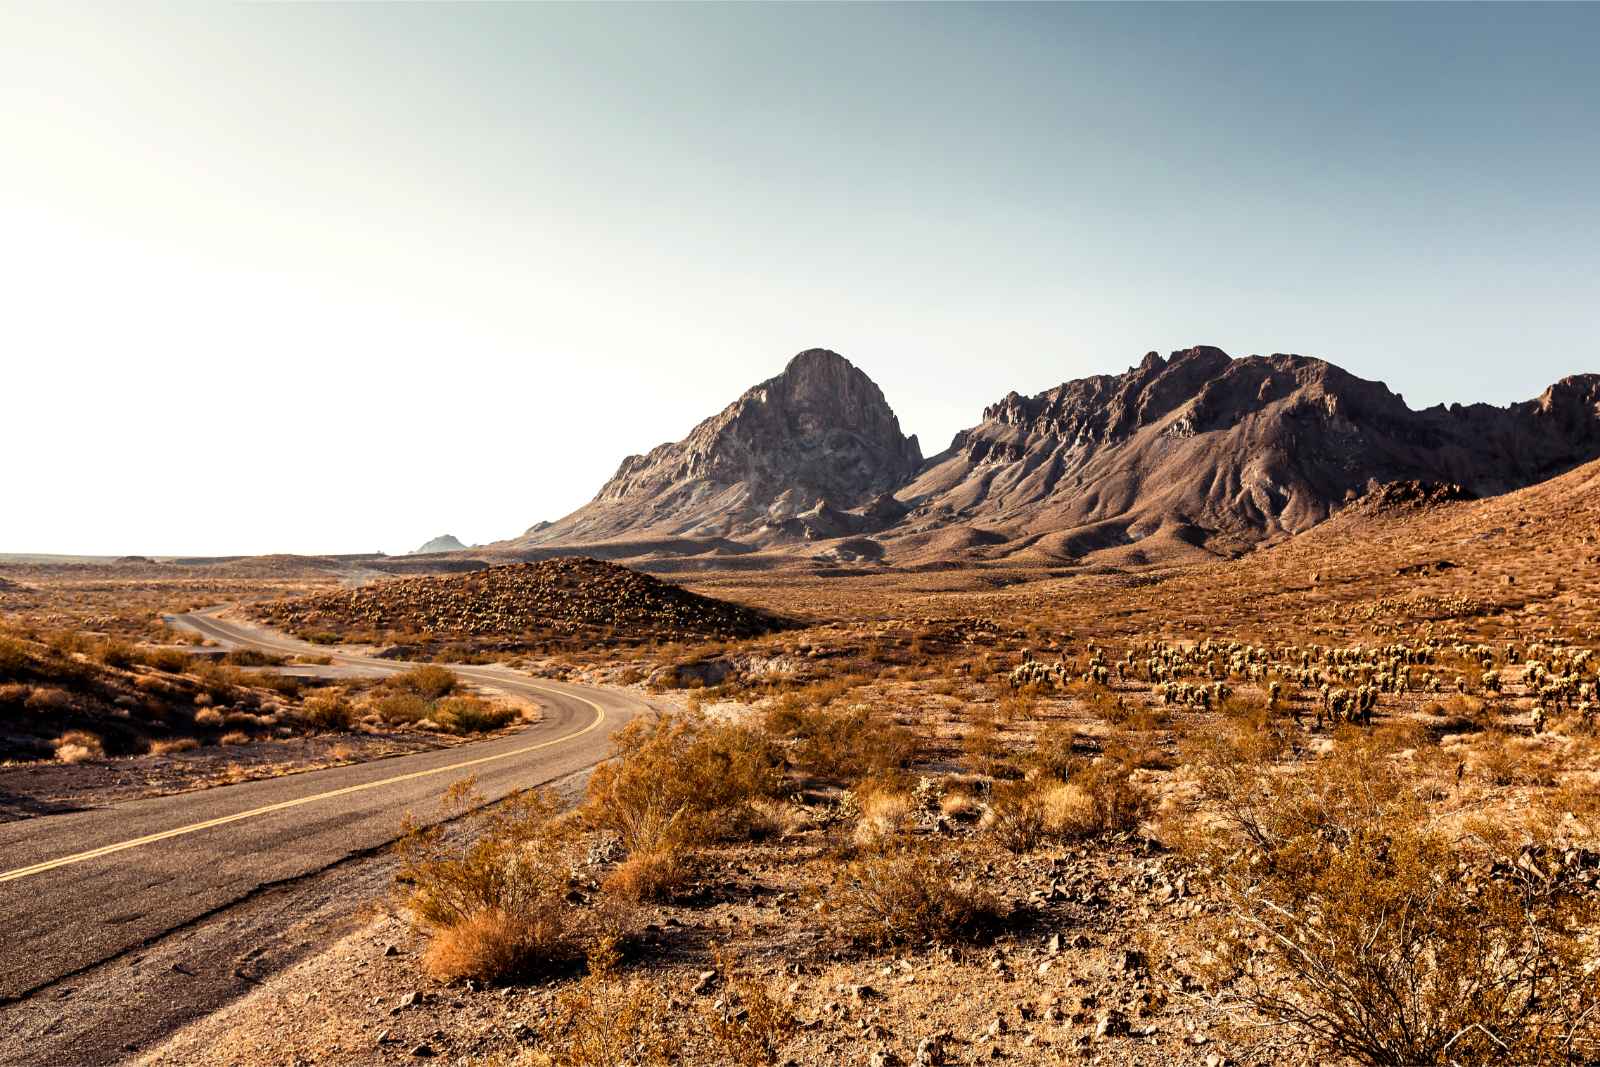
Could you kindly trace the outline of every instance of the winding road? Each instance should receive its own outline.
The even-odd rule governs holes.
[[[495,738],[432,751],[0,824],[0,1063],[109,1063],[249,988],[267,973],[305,954],[314,939],[302,928],[295,952],[275,941],[288,926],[305,927],[316,911],[327,912],[343,893],[371,892],[376,885],[369,861],[396,838],[403,814],[432,818],[447,787],[471,774],[487,800],[573,778],[606,757],[610,733],[650,706],[635,694],[535,679],[499,667],[453,667],[466,682],[537,701],[543,713],[540,722]],[[332,674],[377,675],[403,672],[411,665],[310,645],[209,611],[169,618],[226,646],[332,657]],[[181,932],[182,956],[161,968],[163,942]],[[164,993],[136,995],[181,983],[181,1004]],[[272,901],[270,915],[248,905]],[[363,902],[345,900],[351,913]]]

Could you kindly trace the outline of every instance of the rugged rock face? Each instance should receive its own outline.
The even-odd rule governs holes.
[[[446,534],[432,539],[416,549],[410,554],[414,555],[460,551],[464,550],[468,547],[458,540],[454,535]]]
[[[1503,408],[1458,405],[1413,411],[1383,384],[1360,379],[1322,360],[1293,355],[1233,359],[1217,348],[1197,347],[1162,358],[1154,352],[1124,374],[1076,380],[1030,398],[1013,393],[986,409],[981,424],[963,433],[897,496],[914,511],[892,534],[914,538],[939,528],[980,523],[1005,541],[983,554],[1006,555],[1025,550],[1059,558],[1150,542],[1148,548],[1236,550],[1263,539],[1300,532],[1324,520],[1334,509],[1389,482],[1455,483],[1472,495],[1491,495],[1531,484],[1600,454],[1600,374],[1564,378],[1536,400]]]
[[[902,434],[896,417],[873,380],[835,352],[815,348],[796,355],[781,374],[750,389],[720,413],[700,423],[684,440],[659,446],[644,456],[629,456],[588,506],[554,523],[538,525],[510,544],[514,547],[675,538],[731,538],[767,542],[806,537],[814,524],[820,532],[808,536],[835,536],[834,528],[863,528],[888,513],[901,514],[890,495],[913,476],[923,461],[916,439]]]

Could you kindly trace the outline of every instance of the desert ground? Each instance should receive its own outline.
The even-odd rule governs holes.
[[[1592,1062],[1600,1053],[1596,883],[1600,876],[1596,670],[1600,663],[1600,463],[1483,501],[1403,489],[1370,494],[1310,531],[1235,557],[1100,552],[1084,559],[648,575],[589,560],[509,561],[492,571],[398,575],[335,560],[23,562],[0,565],[4,818],[41,834],[68,814],[210,794],[448,750],[469,754],[537,727],[540,699],[516,700],[474,682],[473,670],[634,695],[642,711],[607,725],[604,752],[543,789],[462,772],[384,816],[390,829],[332,890],[288,895],[270,916],[250,918],[254,951],[199,929],[154,931],[138,948],[35,983],[0,1007],[19,1021],[0,1060],[31,1063],[52,1046],[145,1063],[780,1064],[1129,1063],[1172,1064]],[[90,1033],[148,956],[174,1000],[201,969],[221,973],[168,1030],[94,1045]],[[223,641],[174,620],[201,607],[225,607]],[[171,952],[184,937],[202,968]]]

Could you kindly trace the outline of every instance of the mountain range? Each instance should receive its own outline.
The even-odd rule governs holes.
[[[1393,483],[1417,484],[1444,496],[1489,496],[1540,482],[1600,455],[1600,374],[1565,377],[1534,399],[1505,407],[1453,404],[1414,411],[1383,383],[1361,379],[1322,359],[1286,354],[1238,358],[1202,345],[1163,356],[1153,352],[1123,373],[1074,380],[1033,396],[1006,394],[940,453],[925,460],[915,436],[906,436],[881,390],[865,373],[834,351],[809,349],[677,441],[626,459],[587,506],[492,548],[530,558],[583,550],[612,558],[778,561],[932,563],[966,559],[1153,561],[1185,557],[1229,556],[1309,530],[1357,499]]]

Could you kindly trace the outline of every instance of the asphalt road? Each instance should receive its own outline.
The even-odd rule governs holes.
[[[467,681],[533,699],[544,710],[541,721],[508,735],[435,751],[0,824],[0,1029],[16,1007],[62,995],[63,983],[151,947],[178,930],[188,935],[235,906],[380,850],[396,838],[401,817],[409,811],[424,822],[438,814],[440,797],[451,784],[473,774],[479,792],[490,799],[570,777],[606,757],[610,733],[649,707],[633,694],[527,678],[502,668],[454,667]],[[228,645],[332,656],[338,673],[382,674],[406,670],[407,665],[309,645],[206,612],[172,619]],[[64,1062],[40,1044],[19,1051],[0,1031],[0,1062]],[[58,1021],[50,1030],[93,1033],[93,1015],[76,1010],[65,1027]],[[63,1047],[85,1050],[104,1047],[92,1041]],[[198,945],[189,954],[203,961],[206,947]]]

